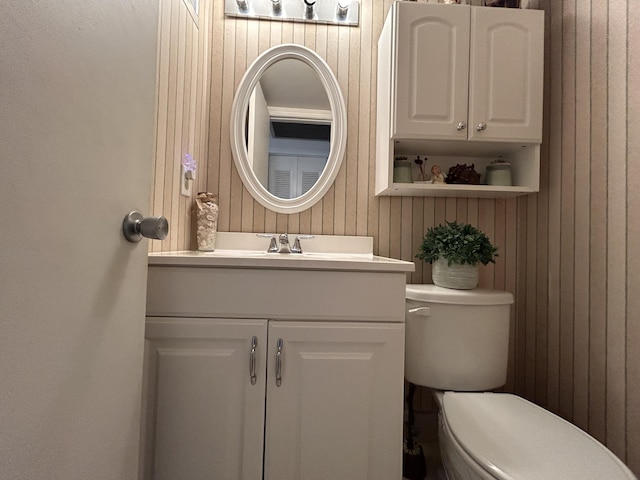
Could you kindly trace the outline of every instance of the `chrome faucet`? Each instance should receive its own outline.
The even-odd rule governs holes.
[[[290,247],[288,235],[287,233],[284,233],[279,235],[279,246],[278,253],[292,253],[292,251]]]
[[[297,235],[293,246],[290,246],[288,234],[284,233],[277,236],[273,234],[263,234],[259,233],[255,235],[264,238],[270,238],[270,243],[267,252],[270,253],[282,253],[286,254],[291,253],[302,254],[302,250],[300,240],[314,238],[314,235]]]

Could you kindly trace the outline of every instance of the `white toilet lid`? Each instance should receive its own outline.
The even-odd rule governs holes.
[[[445,288],[430,284],[406,284],[406,299],[430,303],[438,303],[454,305],[509,305],[514,303],[514,298],[512,293],[506,291],[485,289],[460,290]]]
[[[590,479],[627,480],[636,478],[631,472],[616,456],[600,443],[577,427],[555,415],[515,395],[495,393],[467,393],[445,392],[442,409],[452,435],[469,456],[494,477],[501,480],[586,480]]]

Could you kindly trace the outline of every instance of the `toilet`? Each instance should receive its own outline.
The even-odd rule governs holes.
[[[406,285],[406,312],[405,377],[410,383],[432,388],[439,408],[439,441],[443,464],[449,480],[627,480],[636,479],[632,472],[606,447],[577,427],[546,410],[514,394],[487,392],[506,384],[508,356],[510,313],[513,297],[512,293],[495,290],[453,290],[430,285]]]

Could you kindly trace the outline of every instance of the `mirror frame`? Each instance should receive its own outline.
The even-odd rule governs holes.
[[[303,211],[311,207],[323,197],[332,185],[341,166],[346,149],[347,127],[347,119],[345,102],[336,78],[327,63],[315,52],[303,46],[294,44],[283,44],[271,48],[259,56],[246,71],[238,87],[231,110],[231,127],[230,132],[231,148],[235,165],[244,185],[255,200],[268,209],[280,213],[291,214]],[[246,114],[252,92],[265,71],[273,64],[283,59],[297,59],[306,63],[316,72],[328,96],[332,114],[330,150],[325,168],[313,187],[301,196],[291,199],[282,199],[272,194],[261,183],[253,172],[249,165],[246,141]]]

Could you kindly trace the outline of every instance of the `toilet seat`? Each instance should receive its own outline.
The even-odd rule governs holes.
[[[586,480],[590,479],[631,480],[636,478],[626,466],[611,452],[599,442],[572,424],[518,396],[499,393],[469,393],[445,392],[442,401],[442,415],[453,438],[470,458],[493,478],[501,480]]]

